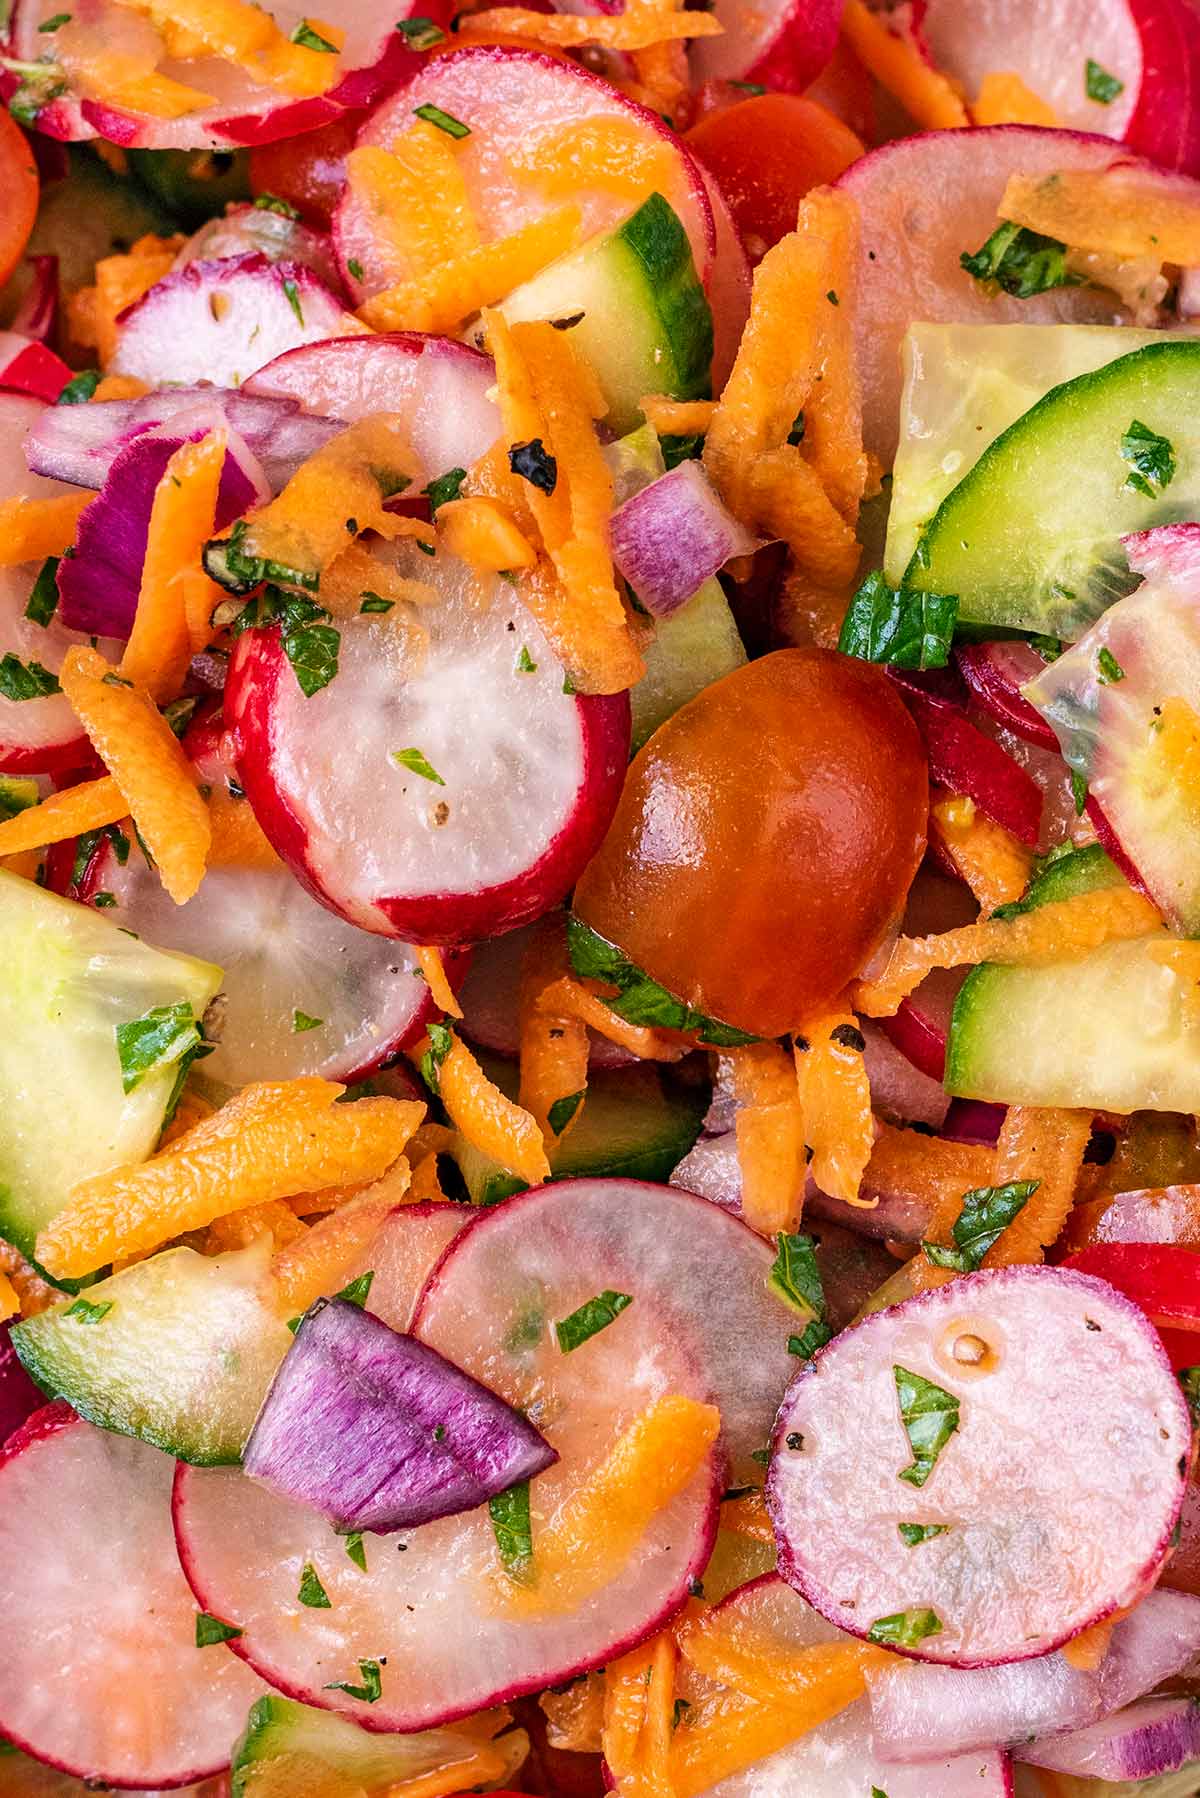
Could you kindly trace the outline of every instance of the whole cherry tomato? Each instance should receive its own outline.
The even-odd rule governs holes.
[[[8,112],[0,107],[0,193],[4,194],[0,208],[0,285],[7,280],[22,256],[36,217],[39,195],[39,180],[32,150],[23,134]]]
[[[767,1037],[797,1029],[863,968],[898,917],[924,850],[928,800],[926,763],[919,734],[895,688],[878,668],[831,651],[805,647],[778,651],[743,667],[708,688],[660,727],[632,762],[613,824],[575,891],[575,910],[582,920],[681,1000],[728,1024]]]
[[[250,154],[250,178],[253,194],[271,194],[297,208],[305,222],[319,229],[328,229],[332,213],[345,186],[345,158],[354,143],[363,118],[360,112],[349,112],[316,130],[253,148]]]
[[[863,143],[841,120],[812,100],[797,95],[763,94],[709,114],[684,135],[688,147],[716,179],[733,214],[751,259],[756,262],[773,243],[795,228],[799,201],[814,187],[831,182],[864,153]]]

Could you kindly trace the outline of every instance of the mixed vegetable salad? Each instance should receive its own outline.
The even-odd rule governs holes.
[[[1193,1798],[1200,1789],[1200,1001],[1200,9],[1194,0],[539,0],[527,6],[345,0],[330,20],[242,0],[10,0],[0,47],[0,1355],[0,1796],[182,1791],[196,1798],[601,1798]]]

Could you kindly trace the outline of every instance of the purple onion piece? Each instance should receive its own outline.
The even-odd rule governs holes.
[[[537,1430],[505,1401],[413,1336],[401,1334],[355,1304],[336,1299],[318,1302],[305,1317],[266,1398],[243,1454],[244,1472],[277,1493],[321,1511],[338,1529],[390,1532],[469,1510],[551,1466],[559,1457]]]
[[[185,443],[198,440],[217,427],[228,431],[228,444],[218,497],[216,523],[218,531],[270,496],[258,462],[239,435],[229,427],[220,408],[202,404],[134,437],[115,458],[99,495],[79,520],[74,556],[63,558],[58,571],[61,621],[66,627],[96,635],[127,638],[133,626],[155,490],[172,455]]]
[[[1070,1776],[1112,1782],[1137,1781],[1173,1772],[1200,1756],[1200,1706],[1194,1700],[1164,1698],[1131,1706],[1087,1728],[1020,1747],[1015,1754],[1019,1760]]]
[[[727,511],[700,464],[690,459],[656,480],[619,506],[610,521],[610,537],[614,561],[640,602],[650,613],[663,618],[673,613],[732,558],[751,554],[760,543]]]
[[[0,1446],[26,1421],[31,1414],[45,1404],[46,1398],[24,1369],[11,1342],[9,1322],[0,1323]]]

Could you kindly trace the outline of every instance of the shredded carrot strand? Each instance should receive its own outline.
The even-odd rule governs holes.
[[[27,562],[61,555],[73,544],[80,517],[96,496],[86,491],[37,499],[16,498],[0,501],[0,567],[17,566]]]
[[[869,1082],[865,1067],[862,1036],[852,1012],[839,1005],[806,1024],[803,1034],[794,1039],[795,1064],[803,1116],[803,1137],[813,1154],[809,1169],[817,1186],[824,1192],[851,1205],[874,1205],[876,1199],[860,1200],[860,1187],[873,1150],[875,1134]]]
[[[217,590],[201,569],[201,556],[206,541],[213,535],[217,500],[227,445],[227,433],[218,429],[196,443],[186,443],[172,454],[154,492],[134,624],[120,664],[121,674],[140,685],[159,703],[175,696],[186,673],[193,649],[182,580],[203,581],[210,594]]]
[[[308,1228],[282,1200],[274,1198],[213,1221],[209,1226],[206,1239],[206,1253],[219,1253],[246,1247],[263,1235],[269,1236],[276,1251],[307,1235]]]
[[[1057,1240],[1070,1213],[1092,1126],[1092,1113],[1051,1108],[1009,1107],[997,1141],[996,1183],[1037,1179],[1039,1185],[987,1254],[984,1265],[990,1267],[1042,1261],[1045,1251]]]
[[[509,235],[439,262],[423,274],[407,277],[366,300],[359,310],[359,317],[374,331],[415,330],[445,334],[456,330],[472,315],[496,303],[576,245],[581,216],[577,206],[571,203],[539,216]]]
[[[26,1317],[37,1315],[60,1301],[63,1294],[41,1278],[20,1253],[10,1244],[0,1241],[0,1268],[17,1296],[22,1315]]]
[[[106,257],[95,263],[95,285],[74,295],[67,309],[73,338],[86,347],[95,347],[101,367],[106,368],[116,352],[119,336],[118,318],[169,272],[184,241],[182,236],[167,238],[146,235],[136,241],[129,252]]]
[[[1117,1617],[1110,1617],[1083,1631],[1063,1645],[1061,1653],[1070,1666],[1080,1671],[1094,1671],[1104,1659],[1108,1651]]]
[[[211,841],[207,862],[207,867],[234,866],[270,869],[281,866],[280,860],[264,834],[247,800],[235,797],[222,782],[213,787],[208,800]]]
[[[98,384],[92,397],[95,402],[140,398],[151,390],[146,382],[136,377],[118,374],[108,374],[103,377]]]
[[[728,1050],[722,1059],[730,1074],[738,1105],[735,1126],[742,1194],[742,1211],[747,1224],[768,1235],[793,1229],[799,1218],[805,1183],[804,1121],[792,1060],[778,1044],[763,1041]]]
[[[722,1505],[720,1517],[721,1528],[766,1544],[775,1544],[774,1530],[766,1510],[764,1498],[762,1492],[754,1492],[726,1502]]]
[[[589,1046],[587,1027],[580,1018],[565,1011],[548,1010],[543,1003],[545,993],[557,982],[570,979],[563,971],[567,964],[564,921],[560,915],[544,919],[532,936],[523,956],[519,997],[520,1103],[538,1122],[548,1151],[572,1129],[583,1109],[588,1076]],[[577,1097],[575,1108],[556,1132],[549,1118],[555,1106]]]
[[[508,511],[495,500],[482,496],[474,496],[446,502],[438,508],[436,523],[439,538],[449,552],[473,567],[492,572],[498,572],[533,567],[537,559],[536,551]]]
[[[437,1068],[439,1093],[451,1122],[473,1146],[534,1186],[547,1179],[550,1172],[541,1131],[534,1117],[510,1099],[489,1079],[461,1038],[454,1035],[448,1052]]]
[[[708,1677],[767,1704],[800,1705],[824,1713],[813,1718],[812,1728],[865,1694],[867,1671],[887,1665],[887,1651],[860,1640],[822,1643],[806,1648],[782,1648],[749,1620],[729,1616],[717,1608],[693,1619],[680,1634],[680,1647],[685,1659]]]
[[[531,176],[547,197],[569,199],[578,194],[582,181],[637,204],[651,192],[670,193],[678,180],[678,164],[665,139],[647,136],[639,122],[611,116],[587,118],[537,133],[515,149],[511,158],[512,166]]]
[[[309,1227],[305,1235],[282,1247],[272,1261],[281,1308],[291,1314],[302,1311],[340,1282],[353,1263],[363,1254],[385,1220],[398,1206],[412,1202],[407,1156],[395,1159],[385,1172]],[[311,1195],[318,1204],[331,1196],[328,1191]]]
[[[1017,73],[1010,71],[992,71],[985,76],[977,98],[970,108],[972,122],[978,127],[1011,124],[1047,127],[1057,127],[1061,122],[1053,108],[1031,89]]]
[[[368,213],[383,242],[384,259],[414,275],[424,275],[435,269],[440,261],[465,255],[479,248],[479,233],[453,140],[426,121],[418,121],[386,149],[377,145],[359,145],[346,156],[346,172],[351,193]]]
[[[594,15],[544,14],[519,7],[498,7],[460,19],[459,39],[469,42],[474,32],[493,34],[501,32],[558,48],[576,48],[594,44],[611,50],[628,52],[646,49],[661,42],[703,38],[722,34],[723,26],[709,13],[679,12],[664,5],[642,4],[628,6],[622,15]]]
[[[463,1013],[447,976],[441,950],[431,946],[414,946],[413,952],[419,969],[427,984],[434,1003],[443,1014],[461,1019]]]
[[[705,435],[711,423],[715,402],[710,400],[683,402],[661,395],[644,395],[640,402],[640,408],[646,420],[660,435]]]
[[[1136,164],[1119,165],[1103,170],[1063,170],[1047,176],[1010,175],[999,208],[1000,217],[1071,245],[1072,250],[1102,252],[1119,259],[1145,259],[1157,265],[1166,262],[1188,267],[1200,262],[1200,218],[1191,196]]]
[[[565,975],[546,986],[537,1002],[538,1008],[550,1016],[573,1017],[640,1059],[670,1062],[680,1060],[688,1051],[688,1046],[651,1027],[630,1024],[619,1016],[605,1001],[597,983],[581,981],[572,975]]]
[[[602,1734],[605,1716],[607,1683],[604,1671],[588,1673],[560,1693],[550,1689],[540,1695],[539,1704],[547,1720],[547,1738],[550,1747],[576,1753],[602,1753]]]
[[[48,795],[39,803],[0,823],[0,855],[8,856],[38,849],[120,821],[128,815],[128,806],[115,781],[107,776]]]
[[[928,64],[914,44],[890,30],[882,17],[870,11],[862,0],[845,0],[841,28],[847,43],[863,66],[901,105],[916,123],[928,129],[966,127],[970,122],[965,106],[946,76]]]
[[[494,1783],[511,1770],[508,1759],[494,1747],[485,1746],[479,1748],[466,1759],[412,1778],[391,1784],[377,1794],[377,1798],[444,1798],[448,1794],[475,1790]]]
[[[0,1270],[0,1320],[4,1320],[10,1317],[18,1315],[21,1309],[19,1297],[8,1275]]]
[[[651,1676],[653,1646],[651,1642],[642,1644],[607,1667],[605,1674],[604,1709],[602,1729],[602,1743],[605,1762],[619,1783],[634,1773],[646,1711],[648,1682]]]
[[[1028,884],[1033,864],[1033,851],[998,824],[980,812],[971,800],[936,788],[931,795],[931,819],[936,832],[962,878],[966,881],[984,914],[1021,898]]]

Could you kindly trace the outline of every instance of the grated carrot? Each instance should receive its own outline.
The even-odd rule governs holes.
[[[520,1617],[544,1616],[572,1611],[616,1577],[659,1513],[702,1472],[713,1450],[721,1426],[717,1408],[675,1393],[656,1399],[626,1427],[586,1478],[559,1501],[551,1517],[533,1524],[533,1562],[526,1583],[519,1583],[506,1572],[497,1572],[494,1583],[504,1609]]]
[[[521,970],[519,1012],[520,1105],[536,1119],[548,1151],[568,1133],[582,1113],[588,1079],[589,1042],[586,1024],[579,1018],[565,1011],[556,1012],[543,1006],[544,994],[557,982],[568,979],[564,921],[560,913],[540,921],[524,953]],[[555,1132],[549,1121],[554,1105],[577,1096],[577,1104],[564,1124]]]
[[[249,803],[243,798],[236,798],[223,782],[214,786],[209,796],[208,807],[211,840],[206,867],[234,866],[270,869],[281,867],[280,859],[266,838]]]
[[[243,0],[117,0],[147,17],[163,37],[165,52],[177,60],[194,60],[207,55],[235,64],[254,80],[274,85],[298,97],[314,97],[324,93],[342,78],[341,54],[330,54],[288,41],[268,12]],[[338,28],[318,21],[309,21],[319,33],[339,49],[343,35]]]
[[[605,1763],[618,1782],[618,1790],[623,1781],[634,1774],[646,1715],[647,1691],[652,1669],[653,1645],[652,1639],[609,1664],[605,1671],[604,1705],[601,1738]]]
[[[862,0],[845,0],[841,23],[842,35],[864,69],[895,98],[916,123],[927,129],[965,127],[971,122],[961,99],[946,76],[928,63],[915,44],[891,31],[881,16],[871,12]]]
[[[135,241],[129,252],[103,258],[95,264],[95,284],[73,296],[67,308],[73,338],[86,347],[95,347],[101,367],[106,367],[115,353],[119,335],[118,318],[171,270],[185,239],[181,236],[165,238],[150,234]]]
[[[671,1798],[670,1757],[675,1722],[674,1699],[676,1666],[678,1651],[674,1633],[666,1629],[654,1639],[647,1682],[646,1705],[639,1748],[637,1770],[639,1782],[648,1798]]]
[[[866,1672],[886,1666],[889,1658],[885,1650],[866,1642],[845,1640],[806,1647],[783,1647],[773,1641],[763,1628],[737,1613],[718,1608],[691,1620],[680,1633],[680,1648],[685,1659],[708,1678],[767,1704],[802,1707],[813,1716],[808,1728],[814,1727],[866,1694]]]
[[[490,1080],[460,1038],[452,1034],[449,1049],[437,1070],[439,1093],[450,1121],[470,1144],[534,1186],[548,1178],[550,1171],[539,1126],[530,1114],[511,1100]]]
[[[820,1700],[815,1696],[810,1706],[773,1704],[726,1690],[716,1705],[695,1722],[685,1715],[676,1734],[672,1755],[671,1772],[675,1798],[698,1798],[714,1785],[788,1746],[823,1721]]]
[[[719,1527],[760,1542],[773,1545],[775,1541],[774,1529],[766,1510],[763,1492],[752,1492],[722,1503]]]
[[[128,806],[115,781],[106,776],[49,795],[37,804],[0,823],[0,857],[41,848],[119,822],[128,815]]]
[[[424,1112],[420,1104],[377,1098],[336,1106],[343,1087],[318,1079],[254,1083],[160,1154],[140,1165],[116,1168],[75,1185],[66,1207],[38,1237],[37,1258],[54,1276],[76,1277],[93,1271],[118,1256],[156,1247],[187,1230],[203,1228],[221,1216],[270,1199],[381,1175],[398,1157]]]
[[[804,409],[802,449],[838,511],[849,524],[854,524],[867,482],[868,468],[862,440],[862,416],[854,338],[854,315],[859,223],[855,206],[836,190],[824,186],[808,193],[799,206],[796,234],[807,255],[821,266],[826,283],[818,303],[817,338],[819,361]]]
[[[738,1104],[735,1126],[742,1195],[742,1211],[746,1222],[767,1236],[794,1229],[800,1215],[805,1183],[804,1120],[792,1060],[777,1043],[760,1042],[728,1050],[721,1060],[728,1070]]]
[[[659,435],[705,435],[711,423],[715,402],[711,400],[683,402],[661,395],[644,395],[639,403],[642,414]]]
[[[857,981],[854,996],[855,1008],[873,1017],[894,1015],[902,1001],[931,970],[990,961],[1006,964],[1049,962],[1090,952],[1107,942],[1140,938],[1161,928],[1161,918],[1149,900],[1127,888],[1112,888],[1048,903],[1006,920],[989,919],[930,937],[900,938],[880,979]]]
[[[773,623],[785,644],[793,646],[813,645],[831,649],[836,648],[852,592],[852,584],[831,588],[821,585],[792,564],[786,571],[775,605]]]
[[[199,889],[211,840],[208,810],[196,787],[194,772],[170,728],[147,694],[115,674],[98,651],[74,645],[65,656],[60,677],[63,689],[97,753],[115,781],[157,867],[166,891],[177,904],[184,904]]]
[[[852,584],[862,551],[854,531],[833,505],[811,464],[789,447],[763,453],[749,471],[747,508],[764,534],[786,542],[799,569],[821,587],[832,590]]]
[[[359,318],[374,331],[413,330],[446,334],[458,330],[469,317],[502,299],[577,244],[581,219],[578,207],[570,203],[538,217],[511,234],[439,262],[422,274],[410,276],[367,299],[359,309]]]
[[[217,591],[202,571],[201,556],[206,541],[213,535],[218,494],[227,446],[227,432],[215,429],[198,442],[184,444],[172,454],[154,492],[134,623],[120,665],[122,675],[140,684],[157,703],[175,697],[186,673],[192,652],[192,639],[181,581],[185,575],[203,581],[211,592]]]
[[[482,496],[458,499],[444,503],[438,509],[436,523],[439,539],[448,551],[474,568],[496,572],[532,567],[537,561],[536,551],[507,510],[496,501]]]
[[[0,1270],[0,1322],[19,1314],[21,1309],[18,1295],[8,1275]]]
[[[581,981],[573,975],[565,975],[544,988],[537,1005],[550,1016],[573,1017],[640,1059],[670,1062],[680,1060],[688,1052],[689,1044],[651,1027],[631,1024],[622,1018],[606,1003],[599,983]]]
[[[404,576],[376,556],[360,541],[347,544],[321,571],[321,604],[336,617],[361,614],[363,600],[368,597],[390,601],[393,607],[419,607],[439,602],[438,590],[430,583]],[[414,527],[409,534],[432,547],[435,540],[434,528],[417,519],[407,519],[406,524]]]
[[[92,396],[93,400],[97,402],[122,399],[132,399],[142,397],[150,391],[148,384],[139,378],[121,374],[107,374],[99,382]]]
[[[1107,1618],[1078,1634],[1063,1645],[1061,1652],[1063,1657],[1071,1667],[1085,1672],[1097,1669],[1108,1652],[1113,1631],[1119,1618],[1114,1616]]]
[[[1037,1188],[985,1257],[984,1266],[991,1267],[1043,1261],[1045,1251],[1057,1241],[1073,1206],[1077,1183],[1092,1130],[1092,1113],[1060,1109],[1009,1106],[997,1143],[995,1183],[1037,1179]]]
[[[987,1146],[957,1142],[880,1122],[866,1177],[867,1186],[928,1205],[932,1217],[941,1205],[956,1204],[964,1192],[996,1183],[994,1150]],[[933,1224],[927,1222],[921,1234],[928,1235]],[[950,1222],[957,1216],[957,1209],[950,1212]]]
[[[449,1794],[478,1790],[490,1786],[513,1771],[510,1759],[496,1747],[486,1745],[478,1748],[465,1759],[387,1786],[377,1791],[375,1798],[445,1798]]]
[[[441,1185],[438,1164],[437,1152],[428,1152],[418,1159],[414,1157],[410,1193],[413,1204],[448,1202],[448,1197]]]
[[[593,1671],[576,1680],[563,1691],[548,1689],[539,1696],[539,1705],[547,1721],[547,1740],[551,1748],[574,1753],[601,1753],[606,1701],[606,1674],[602,1671]]]
[[[934,788],[931,794],[931,818],[936,834],[985,914],[1021,898],[1027,888],[1033,864],[1033,852],[999,824],[982,814],[970,799],[948,793],[945,789]]]
[[[1119,260],[1143,258],[1157,266],[1165,262],[1187,267],[1200,263],[1200,212],[1191,193],[1164,181],[1158,171],[1148,171],[1134,163],[1118,163],[1104,170],[1065,170],[1042,176],[1015,174],[1009,177],[999,209],[999,216],[1070,245],[1073,250],[1103,252]]]
[[[430,946],[414,946],[413,952],[419,969],[426,982],[435,1005],[444,1014],[460,1020],[463,1014],[446,973],[441,950]]]
[[[156,118],[177,119],[215,104],[217,96],[179,82],[152,70],[146,71],[141,59],[115,50],[91,55],[84,61],[64,56],[62,65],[72,73],[74,86],[89,99],[96,99],[109,106],[142,112]]]
[[[625,82],[614,82],[640,103],[669,121],[678,121],[680,108],[686,104],[689,96],[689,63],[686,43],[676,40],[664,40],[629,53],[633,77]]]
[[[396,1158],[378,1178],[363,1185],[357,1193],[309,1227],[307,1233],[279,1250],[272,1263],[281,1305],[289,1314],[306,1310],[317,1298],[339,1284],[353,1263],[364,1253],[384,1221],[398,1206],[412,1202],[408,1156]],[[317,1205],[332,1196],[328,1192],[311,1195]]]
[[[14,498],[0,501],[0,567],[18,566],[26,562],[62,555],[73,543],[80,518],[95,497],[91,491],[38,499]]]
[[[226,596],[201,568],[189,568],[180,571],[177,580],[191,655],[198,655],[208,648],[217,634],[212,623],[213,612]]]
[[[714,16],[705,13],[682,12],[644,0],[616,16],[544,14],[520,7],[499,7],[460,18],[458,35],[461,42],[470,42],[473,32],[510,33],[528,41],[562,49],[596,45],[614,51],[633,52],[663,42],[721,35],[723,28]]]
[[[869,1082],[864,1061],[864,1040],[852,1012],[844,1006],[835,1006],[807,1024],[802,1034],[794,1038],[795,1065],[803,1116],[803,1136],[811,1152],[810,1173],[820,1190],[849,1204],[871,1206],[877,1202],[874,1198],[860,1199],[860,1187],[873,1149],[875,1130]]]
[[[351,150],[346,159],[346,172],[351,194],[368,215],[381,241],[380,248],[385,265],[415,276],[429,274],[444,260],[462,256],[479,248],[479,233],[452,138],[429,123],[418,121],[386,149],[376,145],[363,145]]]
[[[208,1228],[204,1252],[212,1254],[246,1247],[261,1236],[268,1235],[272,1240],[274,1249],[278,1250],[308,1234],[308,1228],[281,1199],[272,1199],[214,1220]]]
[[[648,137],[640,122],[611,116],[588,118],[534,134],[510,156],[511,166],[530,176],[549,198],[568,200],[579,193],[581,185],[597,187],[636,204],[655,191],[667,195],[678,182],[677,154],[658,136]]]
[[[987,74],[981,84],[978,97],[970,107],[972,124],[980,127],[1008,124],[1048,127],[1060,126],[1061,122],[1054,109],[1029,87],[1017,73],[1010,71],[995,71]]]

